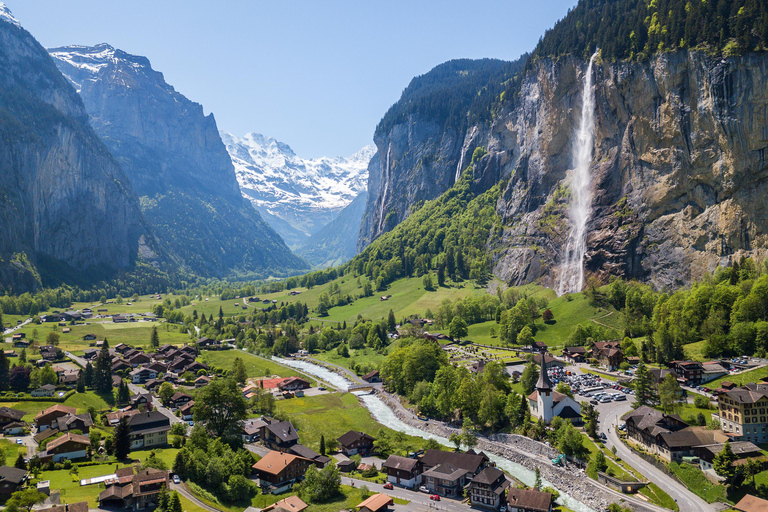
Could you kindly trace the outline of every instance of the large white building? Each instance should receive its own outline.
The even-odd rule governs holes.
[[[549,424],[554,417],[558,416],[564,419],[569,419],[573,424],[578,424],[582,422],[580,410],[580,404],[570,397],[561,393],[554,391],[546,370],[546,363],[543,359],[540,368],[540,375],[536,385],[536,389],[528,398],[530,412],[533,417],[543,419],[546,424]]]

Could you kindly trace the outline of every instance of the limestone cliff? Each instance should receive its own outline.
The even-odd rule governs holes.
[[[0,217],[3,221],[0,231],[0,291],[16,293],[35,289],[41,285],[40,271],[44,277],[48,266],[74,273],[128,267],[139,254],[140,241],[151,242],[140,212],[138,199],[120,168],[88,124],[88,119],[80,98],[57,69],[46,52],[32,36],[18,24],[4,5],[0,4],[0,181]]]

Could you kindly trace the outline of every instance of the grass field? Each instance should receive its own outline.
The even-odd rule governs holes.
[[[94,407],[98,411],[107,410],[111,409],[110,405],[101,397],[92,391],[88,391],[85,393],[75,393],[64,402],[64,405],[77,408],[77,414],[87,412],[89,407]],[[2,405],[7,407],[25,411],[27,413],[22,419],[25,421],[32,421],[35,415],[39,412],[57,403],[58,402],[40,401],[23,401],[19,402],[2,402]]]
[[[350,357],[344,357],[338,354],[335,349],[317,354],[312,354],[314,358],[341,366],[351,370],[353,365],[370,364],[376,367],[385,360],[386,355],[377,352],[367,347],[362,349],[349,349]],[[386,348],[387,352],[391,352],[398,344],[392,343]]]
[[[224,351],[203,351],[200,359],[207,364],[215,366],[219,368],[228,369],[232,368],[235,358],[239,357],[243,360],[247,373],[248,377],[268,377],[274,375],[282,377],[303,376],[303,375],[291,369],[260,357],[240,351],[234,350],[228,350]]]
[[[712,389],[715,389],[719,387],[723,381],[729,381],[739,385],[758,382],[764,377],[768,376],[768,366],[737,374],[727,375],[709,383],[706,386]]]
[[[318,451],[320,438],[323,434],[326,440],[338,437],[350,430],[363,431],[375,437],[380,428],[386,428],[373,418],[368,410],[359,403],[357,397],[348,393],[333,393],[309,397],[297,398],[278,402],[277,406],[279,410],[287,415],[299,433],[300,442],[314,450]],[[422,446],[423,439],[404,436],[415,446]],[[395,431],[388,429],[389,433],[394,435]]]

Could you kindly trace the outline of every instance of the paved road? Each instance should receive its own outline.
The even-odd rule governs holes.
[[[28,324],[32,321],[32,318],[28,318],[21,323],[9,328],[4,330],[2,334],[11,334],[15,331],[19,329],[20,329]]]
[[[342,484],[349,485],[359,488],[364,485],[374,493],[384,493],[394,498],[398,498],[407,500],[411,502],[408,506],[408,510],[444,510],[454,512],[466,512],[471,509],[465,504],[457,500],[447,498],[443,498],[438,502],[430,500],[428,494],[416,491],[413,491],[397,486],[390,490],[383,488],[383,485],[342,476]]]
[[[191,493],[187,490],[184,484],[174,484],[172,481],[170,484],[170,489],[177,491],[181,495],[191,501],[198,506],[210,512],[223,512],[223,511],[214,507],[208,505],[197,498]]]
[[[634,453],[618,438],[616,426],[621,423],[620,417],[633,409],[630,401],[622,402],[613,402],[605,404],[599,404],[598,409],[600,413],[599,431],[607,436],[606,446],[611,447],[615,446],[619,456],[651,482],[655,484],[672,497],[677,503],[681,512],[715,512],[715,508],[690,491],[686,487]]]

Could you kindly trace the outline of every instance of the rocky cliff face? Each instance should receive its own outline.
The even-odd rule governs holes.
[[[36,266],[44,275],[49,265],[78,272],[110,268],[126,268],[139,254],[140,242],[151,242],[140,212],[138,199],[120,168],[88,124],[86,112],[78,95],[57,69],[45,50],[11,15],[5,6],[0,4],[0,149],[0,178],[4,184],[0,193],[0,217],[3,221],[0,231],[0,290],[16,293],[36,288],[41,282]]]
[[[768,57],[761,55],[712,60],[698,52],[664,53],[642,63],[599,63],[595,68],[596,115],[595,146],[592,164],[593,212],[588,226],[586,270],[599,276],[616,275],[650,281],[659,288],[681,286],[741,254],[764,256],[768,247],[768,193],[766,151],[768,147],[768,92],[763,85],[768,77]],[[495,118],[486,141],[489,152],[475,169],[478,178],[488,173],[511,177],[497,208],[506,223],[501,236],[488,241],[495,258],[494,273],[514,285],[537,280],[552,286],[562,258],[562,247],[568,232],[567,209],[573,135],[580,116],[582,83],[587,64],[572,57],[555,61],[538,61],[522,83],[519,106]]]
[[[303,261],[291,253],[280,238],[242,198],[229,155],[220,137],[213,115],[204,116],[202,106],[189,100],[164,81],[163,74],[153,70],[148,60],[102,44],[94,47],[70,46],[49,50],[59,68],[77,89],[85,104],[91,124],[121,165],[141,198],[142,209],[159,240],[186,268],[200,275],[222,277],[231,273],[265,275],[308,268]]]
[[[308,239],[297,252],[302,257],[317,267],[330,267],[338,265],[347,261],[354,257],[356,253],[358,235],[362,216],[366,206],[367,192],[362,192],[329,223]]]

